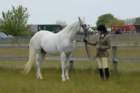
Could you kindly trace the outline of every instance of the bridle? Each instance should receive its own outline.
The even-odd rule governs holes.
[[[88,30],[87,25],[82,23],[81,19],[79,17],[80,25],[84,31],[84,39],[83,37],[84,40],[88,38]],[[90,54],[89,54],[87,42],[83,42],[85,43],[85,48],[88,58],[90,58]]]

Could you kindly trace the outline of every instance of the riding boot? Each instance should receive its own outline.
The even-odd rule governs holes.
[[[97,69],[99,70],[100,78],[103,79],[104,79],[104,73],[103,69]]]
[[[104,71],[105,72],[105,76],[106,80],[108,80],[110,76],[109,68],[105,68]]]

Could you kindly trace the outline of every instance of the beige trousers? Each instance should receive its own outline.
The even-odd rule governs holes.
[[[99,69],[102,68],[108,68],[109,66],[108,57],[97,57],[96,59],[97,65]]]

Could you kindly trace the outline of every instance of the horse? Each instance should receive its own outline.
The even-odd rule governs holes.
[[[73,41],[75,41],[76,33],[80,31],[83,31],[85,28],[86,27],[84,21],[79,18],[79,20],[67,26],[63,29],[60,31],[56,33],[51,32],[46,30],[42,30],[38,32],[36,32],[30,40],[29,47],[29,57],[27,63],[25,65],[24,69],[24,73],[29,73],[34,62],[36,65],[36,78],[39,79],[43,79],[43,78],[41,71],[41,67],[40,69],[41,64],[44,59],[45,55],[49,54],[50,53],[56,53],[56,52],[60,53],[61,71],[62,71],[61,76],[62,81],[65,81],[70,79],[69,74],[69,64],[71,56],[71,55],[73,48]]]

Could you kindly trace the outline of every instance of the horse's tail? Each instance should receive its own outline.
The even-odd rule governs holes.
[[[29,57],[27,63],[25,64],[24,71],[25,74],[29,73],[30,69],[31,71],[32,66],[35,61],[35,50],[30,44],[29,47]]]

